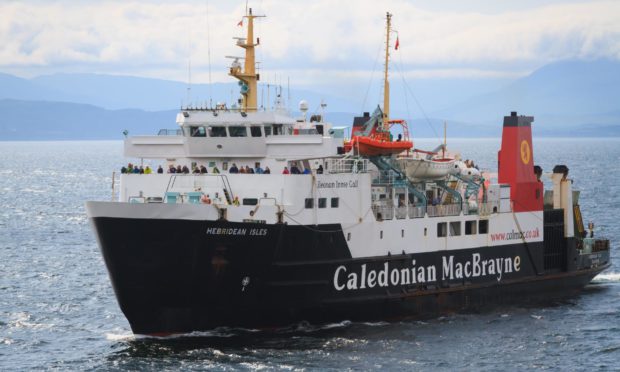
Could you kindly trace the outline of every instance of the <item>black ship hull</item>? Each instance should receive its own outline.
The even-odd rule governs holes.
[[[446,313],[469,310],[496,305],[545,300],[574,294],[609,265],[609,252],[599,252],[586,256],[576,256],[573,240],[563,238],[559,254],[555,243],[552,251],[543,243],[518,244],[462,250],[410,254],[396,253],[378,257],[352,258],[340,225],[297,226],[281,224],[234,223],[230,222],[96,217],[93,221],[101,248],[120,307],[136,334],[163,335],[212,329],[221,326],[256,328],[280,327],[301,321],[322,323],[346,320],[368,321],[431,317]]]

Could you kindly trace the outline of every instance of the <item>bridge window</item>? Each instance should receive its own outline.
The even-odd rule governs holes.
[[[468,235],[475,235],[477,230],[477,224],[475,220],[470,220],[472,221],[465,221],[465,234]]]
[[[312,198],[306,198],[305,201],[305,208],[308,209],[312,209],[314,206],[314,199]]]
[[[193,126],[191,127],[190,128],[190,133],[191,137],[206,137],[206,131],[204,127]]]
[[[272,134],[272,130],[271,125],[266,125],[264,126],[265,136],[270,136]]]
[[[461,234],[461,223],[460,221],[456,221],[454,222],[450,222],[450,236],[460,236]]]
[[[243,205],[246,205],[253,206],[258,204],[258,199],[256,198],[244,198],[242,202]]]
[[[231,137],[247,137],[247,131],[245,126],[229,126],[228,129],[229,129],[229,133]]]
[[[488,232],[488,220],[480,220],[478,226],[478,230],[480,234],[487,234]]]
[[[446,237],[447,235],[447,224],[446,222],[442,222],[437,224],[437,237]]]
[[[225,137],[227,136],[226,132],[226,128],[223,126],[210,126],[208,129],[209,138],[210,137]]]
[[[326,208],[326,200],[328,199],[324,198],[319,198],[318,201],[318,207],[321,208]]]
[[[260,137],[262,136],[261,127],[259,126],[251,126],[250,128],[251,136],[254,137]]]

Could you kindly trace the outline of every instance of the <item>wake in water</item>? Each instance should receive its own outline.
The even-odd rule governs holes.
[[[615,273],[611,272],[613,273],[602,273],[598,275],[594,278],[592,282],[595,283],[607,283],[620,282],[620,273]]]

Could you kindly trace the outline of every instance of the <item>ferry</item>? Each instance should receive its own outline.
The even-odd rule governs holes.
[[[293,117],[283,106],[281,96],[273,111],[257,107],[257,73],[254,53],[260,42],[253,37],[255,15],[249,9],[244,16],[248,34],[235,43],[245,51],[244,64],[234,59],[228,74],[240,81],[240,106],[219,103],[214,107],[183,107],[176,117],[178,129],[161,131],[156,135],[128,136],[124,141],[124,156],[161,162],[163,173],[145,174],[122,173],[113,201],[88,201],[85,208],[92,223],[118,303],[135,334],[166,335],[208,330],[219,327],[274,328],[304,321],[315,323],[417,319],[505,304],[533,302],[575,294],[610,265],[609,240],[594,237],[593,226],[584,227],[579,205],[579,192],[573,189],[568,167],[561,164],[546,172],[535,165],[532,138],[533,117],[512,112],[503,118],[503,130],[496,174],[483,170],[442,149],[417,154],[407,130],[392,134],[393,126],[406,124],[389,117],[389,83],[384,85],[384,107],[356,118],[349,140],[344,129],[325,122],[320,114],[307,117],[307,104],[300,105],[303,117]],[[392,15],[387,15],[385,79],[387,83]],[[542,177],[549,177],[551,188],[545,189]],[[414,172],[420,164],[427,164],[424,172]]]

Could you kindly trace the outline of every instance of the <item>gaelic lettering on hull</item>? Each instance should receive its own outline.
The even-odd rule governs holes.
[[[378,287],[386,287],[430,283],[437,282],[438,276],[442,280],[454,280],[483,277],[494,277],[500,282],[504,274],[508,273],[519,272],[521,268],[521,259],[518,255],[514,257],[483,259],[479,253],[473,253],[470,259],[457,261],[454,255],[442,256],[442,264],[439,268],[435,265],[417,266],[414,258],[411,262],[411,267],[401,268],[390,267],[390,262],[384,262],[383,267],[379,269],[369,269],[366,263],[354,270],[343,265],[337,267],[334,273],[333,282],[334,288],[339,291],[346,290],[357,290]]]

